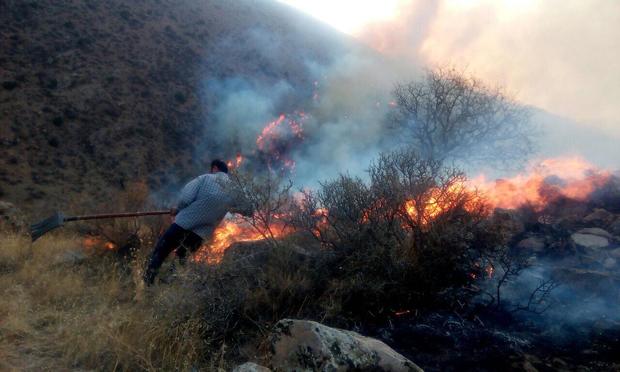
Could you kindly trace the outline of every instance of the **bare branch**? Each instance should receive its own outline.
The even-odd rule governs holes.
[[[454,69],[440,69],[426,72],[421,80],[398,84],[393,91],[396,106],[392,114],[392,123],[396,129],[408,131],[410,144],[423,156],[440,162],[466,160],[470,162],[483,162],[510,167],[521,162],[525,156],[533,151],[533,130],[528,109],[511,99],[500,89],[487,86],[477,79],[469,77]]]

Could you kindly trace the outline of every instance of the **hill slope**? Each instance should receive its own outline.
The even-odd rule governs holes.
[[[0,4],[0,181],[0,198],[16,202],[27,208],[54,208],[81,194],[103,201],[110,191],[121,189],[130,180],[146,180],[152,188],[157,188],[173,179],[186,177],[204,166],[204,160],[214,154],[223,155],[216,147],[208,128],[212,110],[218,99],[218,91],[204,88],[207,81],[250,77],[267,85],[283,80],[296,87],[292,101],[309,99],[312,94],[308,62],[328,63],[334,51],[346,41],[329,28],[302,15],[283,5],[270,1],[179,0],[135,1],[38,0],[34,1],[8,0]],[[198,144],[203,149],[206,137],[206,154],[195,153]]]

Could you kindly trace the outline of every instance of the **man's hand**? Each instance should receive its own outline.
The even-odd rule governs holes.
[[[171,216],[176,216],[178,213],[178,209],[174,207],[170,209],[170,212]]]

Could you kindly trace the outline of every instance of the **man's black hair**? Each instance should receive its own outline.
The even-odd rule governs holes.
[[[226,163],[221,160],[217,159],[216,159],[211,162],[211,168],[216,167],[221,171],[225,173],[228,173],[228,167]]]

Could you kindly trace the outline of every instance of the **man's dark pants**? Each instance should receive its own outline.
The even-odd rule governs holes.
[[[187,250],[193,253],[199,248],[203,241],[201,237],[193,232],[182,228],[178,225],[173,223],[159,239],[149,259],[144,275],[144,281],[148,284],[152,284],[159,269],[166,258],[172,251],[176,249],[176,256],[183,262],[187,254]]]

